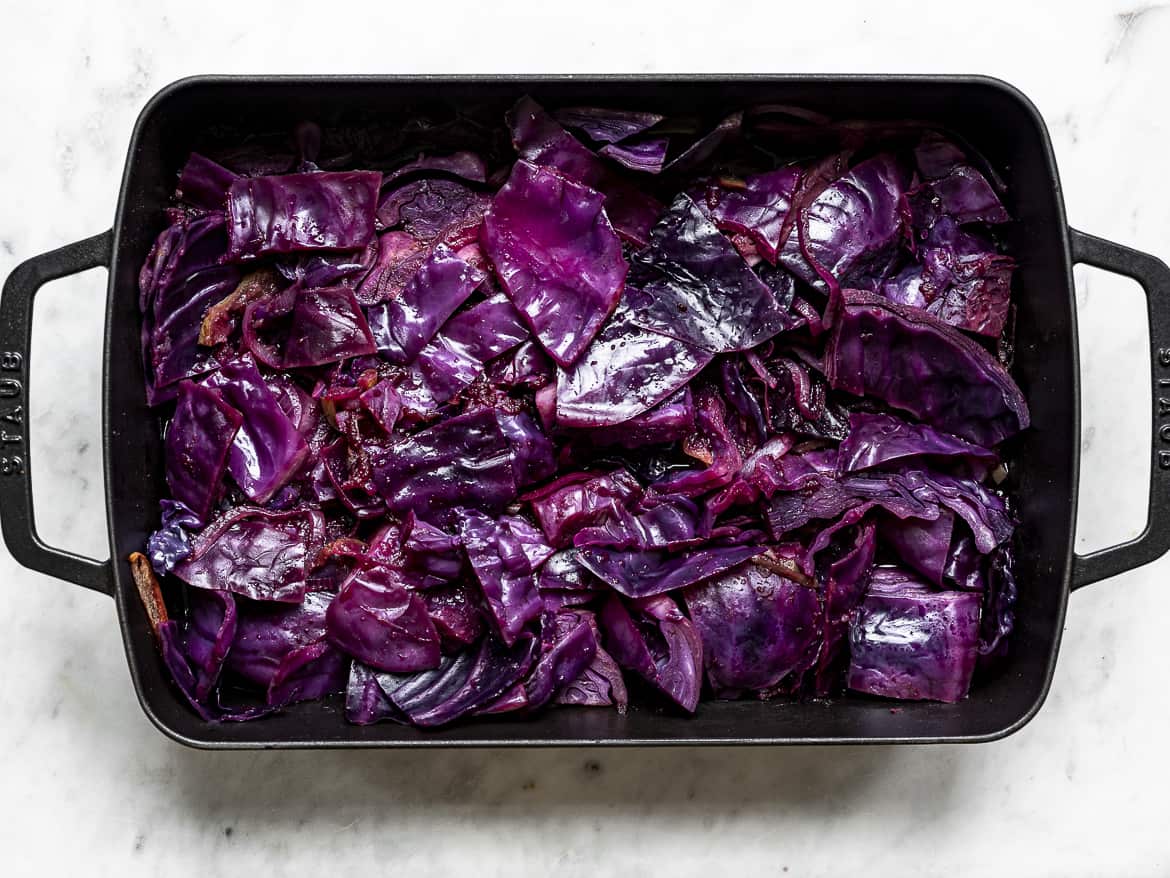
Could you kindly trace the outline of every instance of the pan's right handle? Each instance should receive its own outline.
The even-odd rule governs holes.
[[[100,562],[49,546],[40,539],[35,528],[29,458],[29,387],[28,376],[33,304],[36,293],[47,282],[96,267],[109,266],[112,246],[112,230],[32,258],[19,265],[7,278],[0,301],[0,523],[7,548],[16,560],[30,568],[106,594],[113,594],[112,564],[108,561]]]
[[[1132,278],[1141,285],[1147,296],[1151,351],[1153,424],[1151,476],[1147,525],[1143,532],[1133,540],[1086,555],[1075,555],[1072,573],[1073,590],[1153,561],[1170,549],[1170,267],[1156,257],[1070,228],[1073,261]]]

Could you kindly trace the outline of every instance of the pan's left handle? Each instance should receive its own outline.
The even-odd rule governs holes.
[[[40,539],[35,528],[29,458],[29,385],[28,376],[33,304],[37,291],[47,282],[97,267],[109,267],[112,247],[112,230],[32,258],[19,265],[7,278],[0,301],[0,523],[7,548],[16,560],[30,568],[106,594],[113,594],[113,571],[110,561],[100,562],[49,546]]]

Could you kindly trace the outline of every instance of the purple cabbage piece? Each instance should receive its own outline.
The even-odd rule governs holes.
[[[174,682],[197,715],[205,721],[243,722],[269,715],[271,708],[264,706],[229,708],[222,704],[216,691],[206,698],[199,698],[197,694],[198,680],[185,649],[179,625],[176,621],[168,619],[160,623],[155,632],[163,660]]]
[[[599,446],[619,445],[629,449],[655,444],[664,444],[682,439],[691,432],[695,425],[696,412],[690,386],[686,386],[649,410],[617,425],[588,430],[586,434],[591,442]]]
[[[476,642],[484,632],[486,627],[480,607],[482,600],[475,586],[463,581],[428,589],[422,596],[427,612],[439,635],[445,651],[458,651]]]
[[[838,465],[842,472],[860,471],[909,459],[924,457],[934,460],[962,460],[984,467],[993,466],[997,461],[997,454],[958,437],[941,432],[927,425],[912,423],[893,415],[876,413],[852,412],[849,419],[849,433],[839,447]]]
[[[483,160],[473,152],[460,151],[447,155],[421,155],[416,159],[400,166],[394,170],[385,174],[382,181],[384,186],[405,175],[425,171],[444,171],[475,182],[483,183],[486,179],[486,170]]]
[[[243,422],[235,436],[228,461],[228,469],[237,485],[256,503],[266,503],[299,471],[306,459],[309,451],[305,438],[281,408],[277,398],[264,380],[251,357],[246,355],[237,360],[223,364],[219,370],[206,379],[204,384],[221,392],[225,400],[243,415]]]
[[[374,353],[376,349],[370,327],[351,290],[343,285],[329,288],[301,289],[297,294],[287,335],[283,341],[280,367],[285,369],[318,366]]]
[[[299,648],[288,654],[274,676],[266,694],[266,703],[273,707],[280,707],[299,701],[315,700],[345,691],[350,663],[350,659],[326,641],[319,641]]]
[[[415,586],[424,589],[450,582],[458,578],[464,569],[463,556],[460,550],[461,543],[458,537],[449,534],[408,513],[402,529],[403,534],[401,547],[403,568],[411,577]]]
[[[857,395],[873,396],[904,410],[937,429],[952,433],[977,445],[991,447],[1029,426],[1029,411],[1023,395],[1002,366],[983,347],[929,315],[860,291],[846,290],[825,352],[825,371],[831,385]]]
[[[395,716],[404,716],[413,724],[426,728],[444,725],[493,703],[525,677],[532,666],[537,650],[537,640],[527,633],[509,647],[490,636],[482,639],[479,644],[453,657],[444,658],[438,668],[414,674],[372,674],[387,703],[382,703],[368,689],[368,679],[350,680],[355,710],[352,715],[368,721]]]
[[[891,548],[903,564],[936,585],[942,586],[944,571],[949,560],[954,531],[955,515],[947,509],[942,509],[934,520],[913,518],[905,519],[888,518],[881,521],[880,534],[883,542]]]
[[[560,704],[595,707],[615,706],[618,713],[625,715],[628,702],[628,694],[620,668],[611,656],[598,644],[592,660],[575,679],[569,681],[554,697],[554,702]],[[584,610],[574,610],[574,614],[584,618],[591,629],[596,643],[600,644],[602,635],[594,614]]]
[[[537,586],[542,591],[574,591],[593,592],[597,587],[597,582],[579,560],[579,549],[569,548],[554,553],[541,567],[537,575]]]
[[[177,577],[193,587],[216,590],[223,589],[257,600],[299,603],[306,593],[310,548],[323,525],[319,512],[301,510],[274,512],[242,506],[233,509],[214,521],[194,539],[191,554],[172,569]]]
[[[617,470],[608,474],[581,472],[569,474],[524,497],[529,503],[538,522],[552,546],[559,548],[571,545],[574,534],[586,527],[621,518],[627,504],[642,493],[636,478],[626,471]]]
[[[990,240],[961,228],[951,217],[943,217],[922,233],[924,239],[917,247],[919,263],[908,266],[896,275],[882,283],[879,293],[889,300],[925,310],[949,325],[997,338],[1005,326],[1010,305],[1011,279],[1015,264],[1014,260],[999,253]]]
[[[813,691],[819,698],[829,695],[839,688],[845,649],[851,621],[858,605],[865,595],[873,568],[876,548],[876,528],[870,523],[858,527],[852,543],[847,545],[836,560],[818,565],[817,575],[823,589],[821,643],[813,679]]]
[[[710,464],[703,470],[688,469],[668,475],[652,484],[654,495],[678,495],[694,497],[725,486],[733,480],[743,467],[743,455],[727,426],[723,401],[714,393],[702,392],[696,406],[696,431],[705,444],[704,455]]]
[[[408,589],[400,576],[389,568],[375,566],[358,571],[343,585],[326,612],[327,637],[335,646],[367,665],[384,671],[408,672],[437,668],[440,660],[439,636],[420,595]]]
[[[665,117],[659,114],[637,111],[591,107],[568,107],[556,110],[555,118],[561,125],[583,131],[592,140],[602,143],[616,143],[643,132],[662,121]]]
[[[494,385],[512,388],[526,387],[536,389],[546,386],[555,380],[555,366],[539,344],[530,340],[524,342],[512,351],[492,361],[487,371],[489,381]]]
[[[402,398],[389,380],[383,380],[362,392],[359,397],[362,406],[387,435],[392,434],[403,408]]]
[[[322,641],[326,634],[326,611],[335,596],[326,592],[308,592],[299,604],[281,604],[269,602],[240,602],[239,615],[234,642],[227,658],[227,671],[240,680],[267,690],[287,656],[302,648]]]
[[[1008,646],[1008,640],[1014,628],[1015,616],[1015,604],[1019,594],[1014,571],[1014,548],[1009,545],[1003,545],[991,557],[986,578],[987,586],[984,590],[979,639],[979,652],[981,657],[992,658],[1005,654]]]
[[[667,552],[660,550],[644,550],[624,551],[601,547],[581,548],[579,562],[600,579],[625,596],[633,598],[646,598],[678,589],[720,574],[765,551],[765,546],[743,546],[713,547],[677,552]]]
[[[391,511],[402,515],[412,510],[417,517],[437,525],[459,520],[454,510],[462,505],[491,514],[499,513],[516,495],[514,455],[496,416],[490,411],[479,411],[451,418],[410,436],[400,437],[388,445],[373,461],[375,483]],[[473,491],[464,491],[462,486],[474,486]]]
[[[230,243],[227,257],[235,262],[271,253],[285,253],[314,250],[356,250],[366,246],[374,235],[374,215],[381,179],[379,172],[347,171],[239,178],[232,183],[228,193],[229,231]]]
[[[365,306],[373,306],[400,296],[408,283],[422,264],[431,248],[404,231],[388,231],[377,236],[377,258],[356,288],[355,293],[358,302]]]
[[[747,234],[751,237],[763,257],[774,265],[791,225],[788,218],[791,201],[802,176],[800,168],[788,166],[766,173],[744,178],[742,188],[721,187],[710,191],[708,197],[713,203],[711,216],[720,229]]]
[[[511,302],[499,293],[452,317],[419,355],[414,367],[432,403],[436,405],[446,402],[472,383],[483,373],[486,363],[516,347],[529,338],[529,332]]]
[[[701,543],[701,511],[695,502],[681,495],[668,495],[654,500],[653,504],[639,510],[629,511],[622,509],[615,515],[606,517],[598,525],[579,529],[573,539],[575,547],[605,546],[617,549],[676,549]]]
[[[979,641],[980,595],[971,592],[951,591],[935,592],[904,572],[889,568],[876,569],[866,597],[860,605],[850,631],[850,663],[847,686],[854,691],[891,698],[956,702],[966,697],[976,662]]]
[[[771,292],[692,199],[681,193],[651,231],[651,245],[634,255],[628,283],[627,299],[635,324],[647,330],[674,337],[687,344],[713,354],[744,350],[757,346],[787,327],[787,311],[779,306]]]
[[[597,636],[588,616],[571,611],[545,613],[542,628],[541,653],[525,683],[526,702],[528,709],[536,709],[549,702],[571,682],[577,679],[593,662],[598,650]]]
[[[461,539],[471,566],[478,580],[499,634],[505,644],[511,646],[528,623],[540,615],[542,607],[531,563],[527,554],[523,529],[519,535],[506,519],[495,521],[473,510],[465,510],[462,516]]]
[[[692,169],[709,159],[724,143],[739,135],[743,122],[743,112],[735,112],[724,118],[709,131],[668,162],[665,169],[671,171],[680,172]]]
[[[213,505],[219,497],[232,443],[244,419],[242,414],[226,402],[221,392],[187,381],[179,383],[176,409],[166,433],[165,448],[167,486],[175,499],[193,513],[195,525],[200,527],[204,524]]]
[[[385,676],[388,680],[390,675],[382,674],[354,660],[350,666],[346,687],[345,715],[348,722],[358,725],[367,725],[388,719],[403,723],[407,722],[405,716],[395,707],[382,687],[379,678]]]
[[[277,271],[286,279],[304,288],[317,288],[341,285],[353,288],[362,282],[367,274],[379,260],[379,240],[376,236],[362,250],[350,252],[315,252],[295,254],[276,261]]]
[[[443,242],[457,249],[476,239],[485,212],[491,200],[486,194],[454,180],[424,178],[387,191],[380,200],[377,210],[378,221],[386,228],[400,227],[418,242],[428,245]]]
[[[524,412],[510,414],[497,412],[497,421],[511,449],[515,482],[519,489],[544,480],[556,471],[555,448],[530,416]]]
[[[771,689],[793,672],[808,667],[815,656],[820,637],[817,621],[821,603],[816,590],[793,581],[748,562],[686,589],[684,595],[687,611],[701,638],[707,676],[717,697],[735,698],[744,692]]]
[[[651,409],[683,388],[713,358],[709,352],[665,334],[646,329],[639,325],[634,311],[624,298],[616,311],[570,370],[558,370],[556,393],[556,417],[558,425],[580,428],[597,428],[621,424]]]
[[[193,206],[210,210],[221,211],[226,210],[228,193],[233,182],[238,178],[236,174],[201,154],[192,152],[180,173],[176,191],[177,198]]]
[[[637,673],[686,711],[693,713],[697,705],[701,689],[703,671],[703,652],[701,638],[691,621],[682,614],[677,605],[668,595],[662,595],[626,603],[616,595],[611,595],[599,611],[598,622],[605,636],[605,647],[618,664]]]
[[[511,131],[513,142],[521,158],[532,164],[555,168],[565,176],[605,195],[605,210],[616,231],[626,240],[636,244],[646,244],[651,227],[662,208],[654,198],[627,182],[608,167],[587,148],[568,133],[528,96],[519,100],[506,115],[506,121]]]
[[[840,400],[832,398],[826,381],[819,372],[792,356],[777,355],[767,360],[765,375],[760,378],[766,383],[760,396],[762,417],[772,433],[790,432],[815,438],[840,440],[846,438],[850,429],[848,412]]]
[[[783,245],[779,261],[797,276],[821,289],[839,287],[865,287],[873,289],[889,274],[899,254],[899,246],[905,236],[904,217],[899,205],[909,183],[909,174],[896,158],[882,153],[858,164],[822,190],[799,214],[795,228]]]
[[[191,549],[192,532],[198,530],[202,525],[200,519],[182,503],[169,499],[160,500],[161,520],[159,528],[150,534],[147,540],[147,556],[155,573],[160,576],[170,572],[176,564],[190,555]]]
[[[538,340],[557,363],[567,368],[579,358],[619,300],[628,267],[621,253],[621,244],[602,208],[605,199],[599,193],[552,170],[518,160],[508,181],[497,193],[483,223],[482,246],[514,305],[524,316]]]
[[[208,310],[235,290],[242,277],[236,267],[218,264],[228,246],[223,214],[210,214],[174,225],[161,235],[140,277],[143,314],[143,351],[147,381],[147,402],[156,406],[174,398],[178,381],[200,375],[214,369],[217,363],[215,353],[198,345],[203,318]]]
[[[666,137],[648,137],[626,142],[605,144],[598,152],[602,155],[633,171],[651,174],[658,174],[665,168],[670,139]]]
[[[236,601],[230,592],[219,590],[198,590],[189,595],[191,609],[184,637],[184,648],[195,679],[194,694],[198,701],[205,702],[211,696],[224,668],[224,663],[237,638],[238,620]]]
[[[412,362],[452,314],[474,291],[485,278],[484,273],[460,259],[446,245],[439,245],[431,253],[408,283],[400,297],[371,308],[368,313],[370,326],[378,351],[391,362],[401,364]]]

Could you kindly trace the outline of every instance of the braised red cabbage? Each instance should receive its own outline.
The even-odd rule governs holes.
[[[165,493],[156,527],[130,565],[177,694],[206,722],[249,721],[306,701],[325,701],[355,724],[388,721],[430,727],[527,717],[557,706],[701,710],[700,699],[850,699],[960,700],[1011,653],[1016,597],[1012,439],[1029,425],[1028,407],[999,352],[1012,349],[1011,191],[980,156],[917,124],[837,124],[819,112],[789,106],[729,107],[717,116],[681,117],[650,107],[542,107],[524,96],[495,125],[483,114],[406,120],[392,131],[330,132],[302,123],[282,150],[228,143],[189,156],[139,279],[146,399],[161,420]],[[179,613],[170,619],[156,574]]]

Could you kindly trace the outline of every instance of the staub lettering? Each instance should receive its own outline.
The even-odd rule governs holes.
[[[1158,438],[1162,447],[1158,448],[1155,455],[1158,467],[1162,470],[1170,470],[1170,397],[1158,396],[1157,401],[1157,416],[1161,422],[1156,426]],[[1159,348],[1156,353],[1155,360],[1156,366],[1164,370],[1170,370],[1170,348]],[[1170,375],[1164,374],[1156,377],[1155,382],[1158,388],[1165,388],[1170,387]]]
[[[0,477],[22,475],[25,471],[25,458],[18,453],[23,442],[23,407],[18,404],[14,405],[4,401],[20,398],[23,388],[21,380],[6,373],[21,373],[23,366],[23,356],[17,351],[0,351],[0,452]],[[5,448],[1,446],[17,446],[14,448]]]

